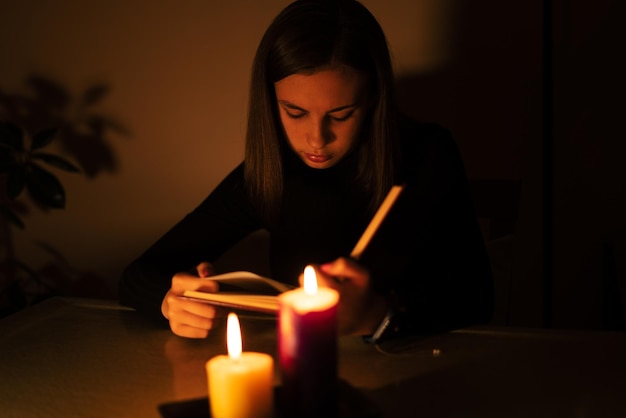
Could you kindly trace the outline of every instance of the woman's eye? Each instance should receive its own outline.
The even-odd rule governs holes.
[[[353,115],[354,111],[352,111],[340,116],[331,116],[330,118],[334,121],[338,122],[342,122],[347,120]]]
[[[297,119],[302,117],[303,115],[304,117],[304,113],[292,114],[294,113],[286,112],[287,116],[293,119]]]

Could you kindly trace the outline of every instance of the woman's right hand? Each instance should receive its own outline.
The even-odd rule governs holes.
[[[214,274],[214,270],[211,264],[207,262],[203,262],[197,266],[197,276],[189,273],[179,273],[173,276],[171,288],[164,297],[161,308],[163,316],[169,320],[170,327],[174,334],[184,337],[191,338],[205,338],[213,327],[216,310],[213,306],[203,303],[180,298],[186,290],[212,292],[218,292],[218,284],[210,280],[202,280],[202,278],[208,277]]]

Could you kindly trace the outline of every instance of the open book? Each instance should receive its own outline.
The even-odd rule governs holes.
[[[235,271],[205,278],[201,280],[213,280],[218,282],[219,290],[217,293],[212,293],[200,291],[185,291],[183,297],[194,300],[234,309],[243,309],[272,314],[278,312],[278,304],[277,295],[283,292],[294,288],[293,286],[246,271]]]
[[[234,309],[248,310],[272,314],[277,313],[279,308],[277,296],[283,292],[294,288],[290,285],[246,271],[237,271],[208,277],[202,280],[215,280],[219,282],[219,291],[215,293],[196,291],[185,291],[182,297],[194,300]],[[352,251],[350,255],[353,259],[359,259],[362,254],[403,189],[404,185],[393,185],[369,224]]]

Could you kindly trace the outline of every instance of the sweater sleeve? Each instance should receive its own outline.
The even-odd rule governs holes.
[[[490,321],[493,308],[493,288],[491,266],[474,209],[461,156],[454,140],[448,131],[435,125],[430,125],[413,132],[403,154],[412,156],[405,173],[406,187],[364,255],[363,262],[369,267],[378,289],[389,296],[399,314],[399,330],[414,333],[426,333],[457,328]]]
[[[123,272],[118,285],[120,303],[133,308],[153,318],[164,321],[161,312],[161,305],[163,298],[171,286],[171,280],[174,274],[185,271],[191,271],[202,261],[213,262],[224,252],[248,234],[261,227],[256,216],[249,203],[243,185],[243,164],[239,164],[201,203],[155,242],[142,254],[128,265]]]

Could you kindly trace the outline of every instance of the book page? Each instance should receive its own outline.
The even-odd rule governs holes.
[[[295,287],[248,271],[235,271],[203,278],[200,280],[213,280],[219,283],[219,292],[185,291],[182,297],[188,299],[234,309],[248,310],[265,313],[274,314],[278,311],[278,301],[276,296],[283,292],[294,288]]]
[[[276,296],[258,295],[231,293],[214,293],[194,291],[185,291],[183,298],[228,308],[260,312],[272,314],[276,314],[279,309],[278,299]]]
[[[207,277],[203,280],[212,280],[217,281],[220,287],[220,291],[239,292],[266,295],[275,295],[294,288],[293,286],[247,271],[236,271]]]

